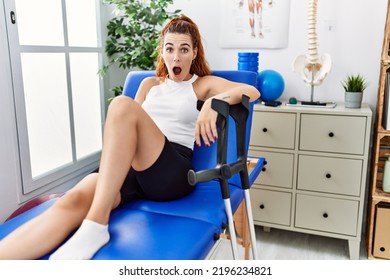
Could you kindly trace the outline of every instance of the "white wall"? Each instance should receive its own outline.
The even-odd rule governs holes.
[[[364,0],[318,0],[317,30],[319,43],[319,53],[329,53],[332,58],[333,68],[321,86],[315,88],[314,100],[343,102],[344,96],[344,91],[340,83],[346,74],[360,73],[366,76],[370,86],[366,89],[363,101],[369,103],[372,109],[375,110],[379,76],[380,62],[387,6],[387,0],[368,1]],[[218,42],[221,16],[220,12],[220,0],[175,0],[173,7],[181,9],[183,13],[195,20],[199,27],[203,36],[208,60],[212,69],[237,69],[237,52],[242,51],[252,51],[259,52],[259,70],[273,69],[281,73],[285,81],[285,89],[282,98],[287,99],[292,96],[306,100],[310,100],[310,90],[292,69],[291,65],[294,59],[298,55],[307,53],[307,6],[308,0],[291,0],[289,39],[289,46],[284,49],[221,49]],[[334,24],[335,31],[327,31],[327,22]],[[275,0],[276,3],[285,0]]]

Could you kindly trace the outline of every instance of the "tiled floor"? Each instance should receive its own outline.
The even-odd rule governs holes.
[[[282,230],[272,228],[270,232],[264,232],[262,227],[256,226],[255,231],[256,229],[257,248],[259,259],[268,260],[349,260],[348,240],[344,240],[319,236]],[[229,240],[222,240],[214,252],[210,257],[210,259],[222,260],[227,259],[232,259],[232,254],[231,245]],[[367,260],[367,251],[364,236],[361,242],[360,259]],[[243,259],[244,257],[244,249],[239,246],[239,257]]]

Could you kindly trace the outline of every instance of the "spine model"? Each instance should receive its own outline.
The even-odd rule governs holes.
[[[312,88],[321,84],[327,75],[330,71],[331,67],[331,58],[329,54],[323,54],[320,56],[318,52],[317,32],[316,28],[317,22],[317,0],[308,0],[308,53],[305,55],[298,55],[295,59],[293,63],[293,71],[299,74],[306,84],[312,86]]]

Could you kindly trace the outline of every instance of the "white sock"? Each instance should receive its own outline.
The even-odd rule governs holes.
[[[96,252],[109,241],[110,238],[108,230],[108,225],[103,225],[90,220],[84,219],[84,220],[79,228],[71,238],[64,244],[53,253],[49,258],[51,260],[84,260],[91,259]]]

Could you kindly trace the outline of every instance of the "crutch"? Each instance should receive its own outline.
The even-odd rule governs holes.
[[[239,173],[245,197],[247,215],[250,232],[252,247],[253,258],[257,259],[256,241],[253,222],[249,191],[249,183],[246,156],[246,123],[249,113],[249,98],[243,95],[243,101],[239,104],[230,106],[229,104],[223,101],[214,99],[212,101],[212,108],[218,112],[217,126],[219,130],[219,135],[217,145],[217,166],[213,169],[200,171],[196,172],[191,169],[188,173],[188,179],[190,184],[194,185],[199,182],[209,181],[216,178],[219,179],[222,196],[228,220],[228,225],[233,255],[233,259],[237,259],[238,253],[237,246],[237,242],[234,224],[234,220],[230,200],[230,191],[228,181],[234,174]],[[235,120],[237,144],[237,162],[228,164],[227,163],[228,131],[229,115]]]
[[[250,232],[252,255],[254,260],[258,260],[257,250],[256,243],[257,245],[256,239],[253,220],[252,210],[250,196],[250,188],[248,171],[247,166],[246,140],[247,121],[249,114],[250,109],[249,100],[248,96],[244,96],[241,104],[234,105],[230,107],[229,113],[235,121],[236,127],[236,135],[237,157],[237,163],[232,164],[232,173],[234,174],[239,172],[241,181],[241,185],[244,191],[244,196],[248,221],[248,225]]]

